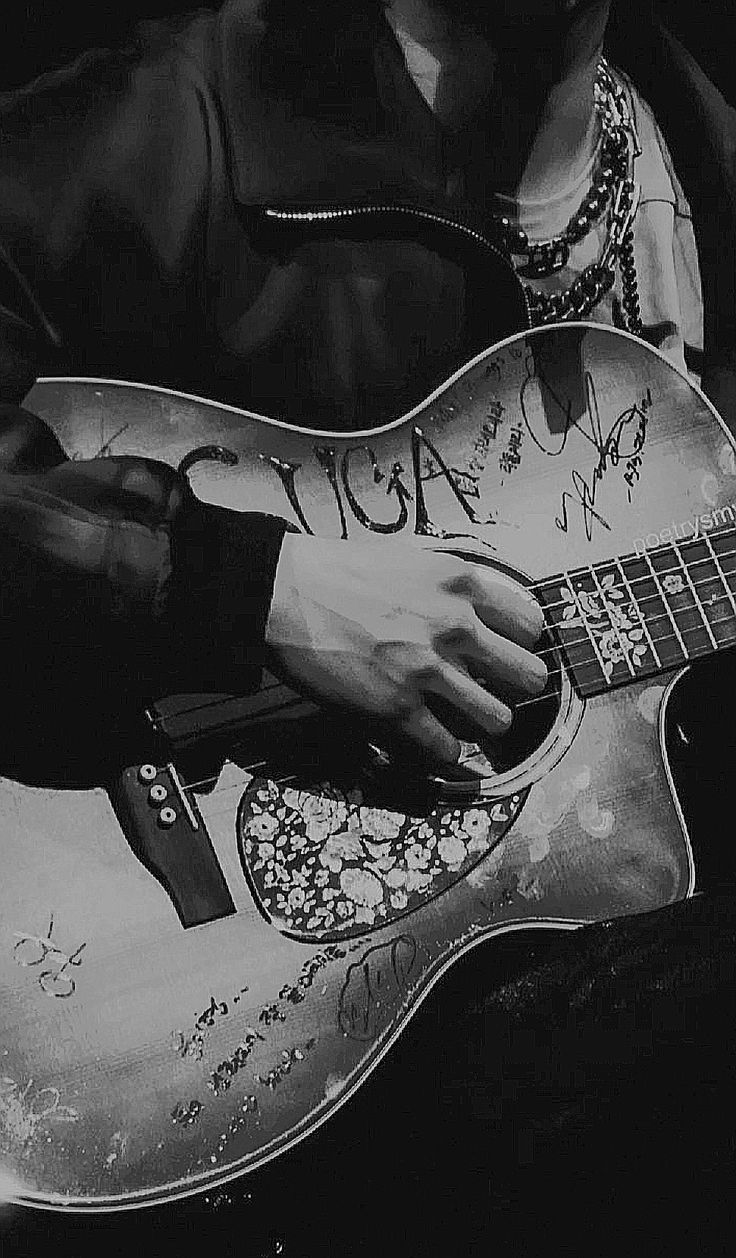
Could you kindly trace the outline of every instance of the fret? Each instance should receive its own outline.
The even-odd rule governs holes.
[[[617,607],[608,607],[608,617],[616,638],[616,643],[631,677],[636,677],[636,672],[631,656],[630,645],[631,641],[625,631],[627,626],[621,621],[627,619],[621,615],[621,610]],[[601,577],[607,584],[602,584],[594,567],[589,565],[589,571],[593,579],[599,605],[603,607],[610,603],[619,601],[623,596],[617,580],[618,574],[613,574],[613,580],[609,579],[610,574],[601,573]]]
[[[617,559],[595,565],[595,571],[602,593],[605,597],[609,615],[617,636],[618,647],[631,679],[641,679],[655,675],[674,664],[681,664],[684,658],[676,639],[669,635],[661,647],[662,630],[656,614],[663,608],[655,584],[645,564],[640,565],[641,569],[629,574],[629,560],[622,561]],[[612,677],[616,685],[625,680],[620,671]]]
[[[658,669],[662,667],[662,662],[658,653],[655,642],[651,635],[646,617],[643,613],[641,616],[641,625],[643,629],[645,638],[652,654],[652,657]],[[620,559],[616,559],[614,562],[621,581],[622,586],[627,592],[630,601],[636,606],[636,597],[628,581]]]
[[[709,535],[705,534],[705,543],[716,569],[718,579],[721,583],[735,615],[736,615],[736,600],[733,593],[729,587]]]
[[[567,631],[582,630],[582,639],[593,648],[598,666],[606,681],[610,681],[611,671],[610,665],[599,644],[599,635],[594,631],[593,622],[599,611],[595,605],[596,597],[596,589],[595,582],[590,582],[586,579],[577,578],[574,588],[570,576],[564,573],[567,592],[572,600],[571,607],[575,609],[575,614],[562,613],[566,623],[565,627]],[[570,643],[577,641],[573,638]]]
[[[576,686],[583,697],[589,697],[630,681],[636,677],[658,671],[659,663],[646,638],[641,616],[623,582],[615,564],[578,569],[572,577],[565,574],[555,582],[545,583],[544,603]]]
[[[575,590],[566,574],[560,575],[535,587],[537,596],[545,611],[547,623],[554,632],[555,641],[560,648],[568,670],[580,694],[586,697],[605,691],[608,685],[603,656],[598,649],[595,636],[586,624]]]
[[[691,539],[677,549],[681,564],[686,573],[701,615],[707,627],[711,647],[718,648],[728,646],[736,641],[736,603],[721,572],[708,537]]]
[[[575,686],[584,699],[635,680],[640,680],[681,667],[690,660],[736,645],[736,529],[728,528],[643,552],[566,571],[535,586],[546,619]]]
[[[686,588],[692,600],[692,606],[696,611],[700,622],[706,631],[709,642],[713,648],[717,650],[718,643],[711,627],[710,622],[700,597],[700,592],[696,588],[690,575],[688,567],[675,544],[673,550],[678,561],[679,565]]]
[[[661,595],[666,617],[668,619],[685,659],[690,659],[690,654],[683,638],[672,604],[672,600],[674,589],[672,585],[667,584],[671,571],[671,547],[657,557],[665,564],[660,570],[663,575],[660,581],[658,571],[653,562],[650,553],[646,552],[645,557],[647,564]],[[677,592],[681,591],[683,584],[681,578],[677,576]]]
[[[647,554],[647,558],[664,600],[667,612],[684,653],[688,659],[711,653],[716,645],[711,629],[699,604],[687,572],[681,562],[675,546],[669,546]]]
[[[635,612],[646,629],[646,634],[658,668],[650,667],[652,656],[647,659],[646,674],[650,675],[660,669],[675,668],[687,662],[688,654],[678,633],[647,554],[628,556],[618,562],[624,574],[628,589],[634,593]]]
[[[719,570],[730,593],[736,595],[736,531],[732,529],[726,529],[718,532],[711,531],[708,535],[716,560]]]

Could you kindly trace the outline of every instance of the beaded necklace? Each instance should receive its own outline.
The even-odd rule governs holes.
[[[602,135],[588,193],[561,233],[545,240],[530,241],[525,232],[505,216],[494,217],[493,221],[519,275],[527,279],[547,277],[563,269],[568,263],[571,247],[585,237],[607,211],[607,236],[599,258],[588,266],[563,293],[542,294],[529,284],[524,285],[533,324],[539,325],[586,318],[615,283],[617,264],[622,278],[622,303],[614,303],[614,323],[626,330],[641,336],[642,325],[634,251],[633,223],[639,191],[633,177],[634,158],[639,154],[636,133],[624,90],[613,75],[605,59],[601,57],[596,72],[594,100]]]

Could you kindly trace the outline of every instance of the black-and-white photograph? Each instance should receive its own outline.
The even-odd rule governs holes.
[[[736,647],[736,90],[731,77],[736,15],[729,0],[705,6],[652,0],[231,0],[215,3],[6,0],[0,69],[0,1252],[9,1256],[213,1253],[258,1258],[460,1258],[488,1254],[729,1252],[736,1213],[736,831],[734,806]]]

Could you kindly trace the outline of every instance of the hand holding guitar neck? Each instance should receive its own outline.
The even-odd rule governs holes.
[[[455,765],[461,750],[456,734],[470,721],[491,736],[503,733],[512,721],[512,700],[541,693],[548,675],[543,662],[530,651],[544,628],[541,610],[523,588],[492,569],[478,568],[454,556],[422,551],[398,542],[382,547],[380,559],[373,545],[286,535],[280,557],[266,634],[273,669],[321,702],[346,709],[381,730],[391,743],[438,765]]]

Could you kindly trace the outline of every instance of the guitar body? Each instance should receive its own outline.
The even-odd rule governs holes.
[[[304,740],[299,712],[280,734],[279,769],[226,756],[205,788],[185,784],[176,759],[152,762],[146,746],[116,781],[82,790],[0,779],[3,878],[0,889],[0,1186],[6,1198],[52,1209],[103,1210],[152,1204],[213,1187],[288,1150],[343,1104],[385,1053],[440,976],[464,951],[511,929],[565,927],[658,908],[694,892],[697,869],[662,741],[668,696],[681,668],[638,679],[584,700],[563,668],[538,737],[471,788],[458,783],[409,784],[402,804],[390,769],[382,787],[381,761],[335,753],[333,772],[282,771]],[[171,392],[103,381],[49,380],[38,382],[25,405],[50,423],[71,457],[131,453],[188,465],[192,486],[200,498],[231,508],[273,512],[321,535],[371,540],[379,552],[394,536],[419,547],[444,547],[535,581],[655,546],[665,531],[725,511],[736,498],[736,461],[731,437],[704,397],[661,356],[632,338],[586,324],[516,337],[475,360],[411,415],[371,434],[315,434]],[[197,841],[214,876],[211,898],[186,900],[187,846]],[[195,457],[191,453],[213,445],[238,457]],[[159,819],[166,806],[176,815],[168,830]]]

